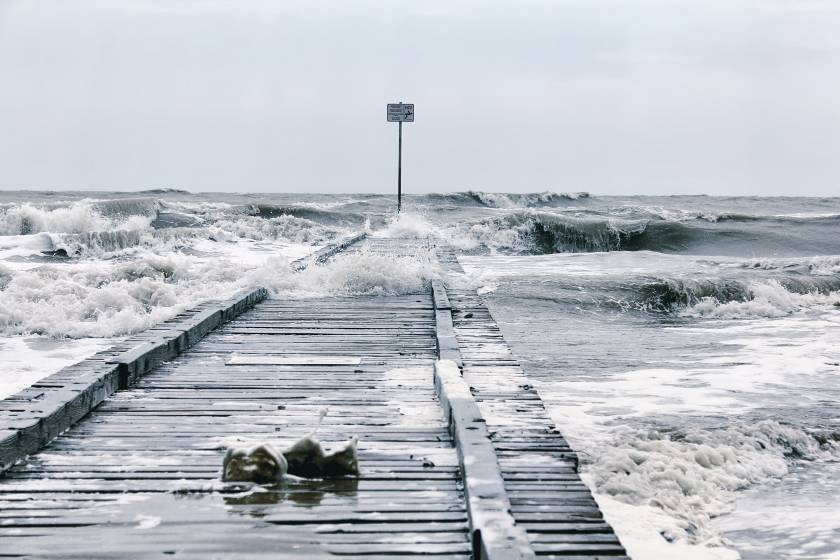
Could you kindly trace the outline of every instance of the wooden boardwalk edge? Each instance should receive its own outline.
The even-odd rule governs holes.
[[[297,260],[292,263],[293,270],[300,271],[306,269],[312,263],[320,264],[325,262],[334,255],[363,240],[367,237],[367,232],[360,232],[344,238],[336,242],[327,245],[307,256]]]
[[[484,419],[476,402],[460,371],[463,365],[453,326],[450,303],[443,283],[436,280],[431,283],[436,316],[436,334],[439,358],[434,367],[434,384],[440,403],[449,422],[450,432],[455,443],[464,485],[474,558],[492,560],[532,559],[536,557],[525,530],[517,524],[511,512],[511,503],[508,497],[495,450]]]
[[[511,503],[508,497],[497,458],[486,424],[476,403],[455,362],[451,360],[438,360],[435,365],[434,381],[437,394],[445,415],[449,418],[450,431],[455,442],[464,485],[474,559],[499,560],[531,559],[536,557],[525,530],[517,524],[511,512]]]
[[[0,402],[5,405],[0,415],[0,475],[18,461],[40,450],[60,434],[75,424],[116,391],[125,389],[162,362],[173,359],[212,331],[268,297],[266,288],[245,289],[219,303],[202,306],[199,312],[173,322],[166,322],[134,339],[134,345],[105,359],[105,366],[75,377],[72,382],[42,392],[30,398],[31,390],[25,390],[18,394],[27,397],[16,399],[14,395]]]
[[[473,428],[463,438],[487,434],[482,446],[489,444],[491,454],[483,455],[480,461],[460,460],[465,440],[450,427],[456,445],[467,502],[469,527],[478,527],[482,520],[473,518],[474,512],[483,505],[473,497],[488,495],[472,479],[477,476],[481,482],[495,481],[489,496],[499,496],[499,479],[511,519],[499,520],[504,530],[524,531],[533,555],[548,558],[607,558],[618,560],[629,560],[626,551],[603,516],[597,503],[577,472],[577,456],[559,432],[527,375],[513,355],[492,315],[474,289],[447,289],[441,281],[432,283],[433,301],[438,322],[437,335],[445,341],[437,343],[441,354],[457,355],[461,360],[457,369],[452,362],[440,362],[435,373],[436,385],[447,379],[451,380],[452,391],[467,402],[460,422]],[[463,272],[451,248],[444,245],[436,248],[437,258],[445,268],[457,273]],[[474,558],[490,557],[493,552],[486,543],[473,541]],[[515,557],[521,549],[507,550],[503,548],[495,553],[501,558]],[[476,464],[492,466],[497,471],[488,474],[476,468]],[[439,399],[445,408],[453,399],[442,393]],[[489,536],[500,536],[504,533],[493,528]],[[450,422],[458,422],[458,418],[450,412]],[[517,540],[521,535],[513,534],[510,539]],[[505,509],[490,505],[491,510]]]
[[[455,334],[451,310],[451,306],[444,286],[442,282],[435,279],[432,283],[432,292],[435,310],[436,320],[436,339],[438,351],[438,355],[441,360],[451,360],[455,362],[459,368],[463,368],[463,363],[458,343]]]

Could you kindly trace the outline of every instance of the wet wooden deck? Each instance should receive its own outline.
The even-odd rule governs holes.
[[[410,554],[469,559],[474,553],[494,558],[617,558],[626,554],[576,472],[576,457],[548,417],[540,399],[510,351],[488,311],[474,291],[447,291],[438,283],[434,292],[384,297],[325,298],[289,301],[270,299],[216,329],[183,354],[140,375],[130,388],[114,393],[79,422],[40,451],[8,469],[0,479],[0,556],[103,558],[172,555],[185,558],[334,557],[393,558]],[[222,483],[218,477],[225,448],[267,441],[281,447],[310,432],[324,406],[330,410],[316,434],[328,449],[358,435],[361,478],[326,481],[292,480],[273,486]],[[369,240],[350,248],[390,254],[413,254],[429,250],[429,240]],[[443,265],[454,270],[459,265],[450,250],[436,251]],[[517,534],[526,535],[524,547],[514,546]],[[485,457],[478,472],[473,457]]]

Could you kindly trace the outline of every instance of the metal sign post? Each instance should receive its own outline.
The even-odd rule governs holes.
[[[397,212],[401,212],[401,165],[402,143],[402,126],[403,122],[414,122],[414,104],[405,104],[401,102],[397,103],[387,104],[386,113],[387,122],[399,122],[398,139],[398,165],[397,188]]]

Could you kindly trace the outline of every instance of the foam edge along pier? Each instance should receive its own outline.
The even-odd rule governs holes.
[[[455,442],[461,473],[463,477],[474,559],[501,560],[531,559],[536,557],[525,530],[516,524],[495,451],[485,421],[475,400],[461,373],[463,364],[453,325],[451,307],[443,282],[432,281],[432,292],[436,318],[436,334],[439,359],[435,364],[434,373],[435,390],[449,423],[449,428]]]
[[[437,395],[449,421],[450,431],[455,442],[464,485],[474,558],[488,560],[508,560],[536,558],[524,529],[516,524],[495,452],[486,424],[476,403],[455,362],[451,360],[438,360],[435,365],[434,382]]]

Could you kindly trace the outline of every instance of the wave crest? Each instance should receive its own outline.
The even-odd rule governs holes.
[[[457,226],[449,237],[456,246],[467,248],[485,247],[494,250],[511,250],[522,253],[542,254],[570,252],[612,251],[639,247],[638,239],[646,233],[651,223],[645,220],[632,220],[581,218],[528,210],[486,219],[474,223]]]
[[[252,215],[269,219],[290,216],[329,226],[358,226],[365,223],[366,217],[360,214],[343,211],[334,211],[307,205],[290,205],[257,204],[245,207],[244,211]]]
[[[789,276],[759,280],[715,279],[661,279],[644,284],[639,288],[640,300],[639,307],[645,311],[662,312],[675,312],[685,316],[721,318],[780,317],[811,307],[840,304],[840,278],[832,276],[793,277]]]
[[[579,192],[559,193],[547,191],[539,193],[495,193],[469,190],[467,191],[441,194],[435,193],[419,196],[418,200],[434,204],[447,203],[457,206],[477,206],[491,208],[520,208],[560,206],[572,201],[586,200],[591,196],[586,192]]]
[[[156,217],[159,204],[152,199],[127,199],[104,201],[79,201],[68,205],[39,207],[29,204],[13,205],[0,209],[0,235],[27,235],[44,232],[61,233],[82,233],[115,229],[143,229],[149,227],[152,219]]]

